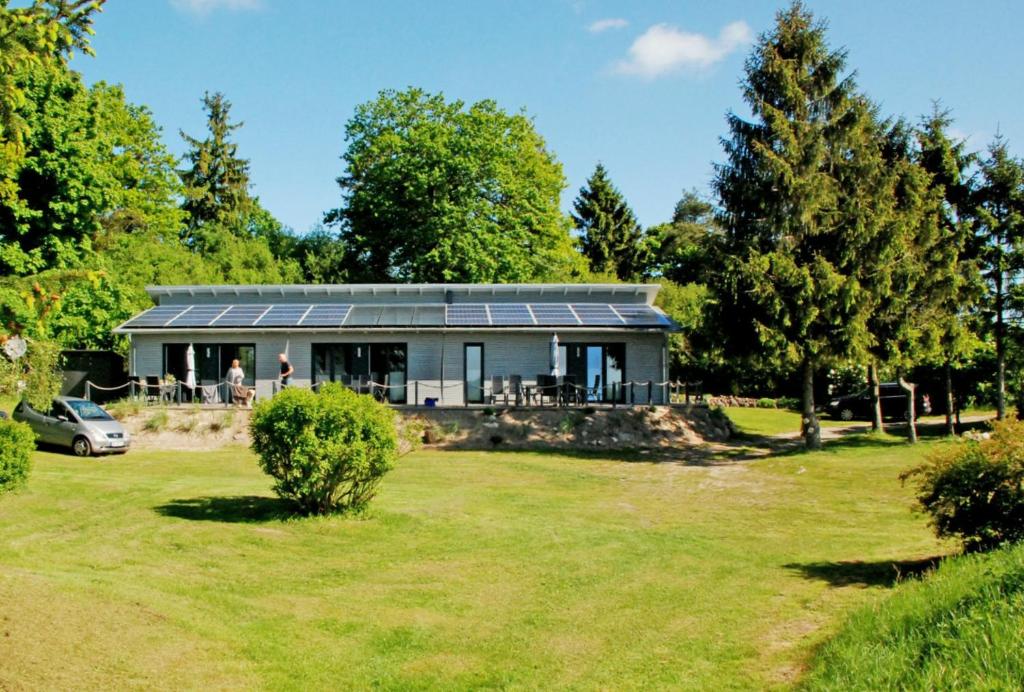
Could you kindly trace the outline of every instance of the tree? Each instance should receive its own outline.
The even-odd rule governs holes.
[[[414,88],[402,92],[384,91],[373,101],[360,105],[346,127],[345,173],[338,179],[343,195],[341,206],[326,213],[324,222],[338,230],[346,252],[351,281],[437,281],[496,282],[562,280],[583,274],[583,266],[570,238],[568,223],[558,204],[566,182],[561,168],[525,114],[507,114],[492,101],[482,101],[471,106]]]
[[[95,13],[99,12],[105,0],[34,0],[29,7],[9,8],[9,0],[0,0],[0,203],[16,208],[19,190],[16,175],[22,165],[24,140],[31,130],[19,112],[26,99],[21,77],[26,70],[53,62],[63,65],[67,57],[76,49],[88,54],[92,53],[88,38],[92,33],[92,24]]]
[[[599,163],[573,203],[574,213],[572,217],[579,236],[583,255],[588,261],[591,272],[598,274],[614,274],[619,280],[628,281],[649,275],[652,255],[648,241],[634,214],[619,191],[612,183],[604,166]]]
[[[784,367],[799,367],[802,385],[802,432],[807,448],[820,448],[821,440],[814,404],[814,373],[830,363],[862,354],[869,340],[866,324],[872,301],[861,283],[862,263],[873,261],[870,253],[880,233],[876,211],[862,203],[878,185],[876,173],[882,168],[873,107],[855,91],[854,79],[845,73],[846,53],[828,48],[824,28],[799,1],[778,14],[775,29],[761,37],[746,62],[743,94],[755,120],[748,121],[733,113],[727,116],[732,136],[723,142],[728,162],[717,166],[714,186],[721,203],[724,232],[713,263],[720,269],[711,275],[712,300],[709,317],[721,331],[726,349],[739,357],[769,359]]]
[[[1024,162],[1010,155],[1007,141],[998,135],[988,148],[988,156],[980,162],[978,184],[972,196],[971,209],[976,239],[980,247],[979,259],[988,289],[986,299],[996,351],[996,396],[997,418],[1001,420],[1006,417],[1006,383],[1007,323],[1013,307],[1011,297],[1020,283],[1022,264],[1024,260]]]
[[[242,127],[243,123],[231,123],[230,118],[231,104],[222,93],[204,94],[202,104],[207,116],[207,136],[202,140],[180,132],[189,149],[184,158],[191,165],[180,172],[184,188],[184,200],[182,208],[186,214],[185,240],[202,244],[202,231],[209,226],[221,226],[237,231],[247,226],[250,214],[254,211],[254,201],[249,192],[249,161],[238,157],[237,144],[230,139],[233,132]]]
[[[685,191],[675,207],[671,222],[654,227],[648,230],[655,253],[655,263],[661,275],[675,282],[686,283],[703,280],[709,268],[708,263],[709,248],[721,232],[714,205],[703,197],[695,190]]]

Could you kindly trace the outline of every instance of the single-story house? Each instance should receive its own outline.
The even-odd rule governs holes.
[[[223,380],[233,358],[240,360],[247,382],[261,398],[271,396],[280,384],[279,354],[285,353],[294,370],[291,386],[317,386],[324,381],[339,381],[349,385],[369,381],[387,385],[388,399],[395,404],[423,404],[429,397],[446,406],[488,401],[494,376],[519,377],[528,386],[555,373],[587,389],[588,401],[630,401],[660,403],[666,399],[667,334],[678,327],[654,304],[658,285],[586,284],[361,284],[357,285],[280,285],[156,286],[146,289],[157,305],[115,328],[130,338],[129,369],[133,377],[170,376],[185,382],[190,346],[196,382],[208,385]]]

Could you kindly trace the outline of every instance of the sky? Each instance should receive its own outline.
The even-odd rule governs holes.
[[[179,130],[203,136],[204,119],[199,100],[205,91],[224,91],[243,127],[236,133],[240,154],[250,160],[253,191],[276,217],[301,234],[319,222],[324,211],[339,206],[345,124],[358,104],[373,99],[380,90],[415,86],[468,102],[491,98],[508,111],[525,110],[563,166],[569,183],[562,200],[566,211],[598,161],[602,162],[645,226],[667,221],[684,189],[707,191],[715,162],[723,160],[719,138],[726,134],[725,113],[745,111],[739,88],[744,59],[757,35],[770,29],[775,11],[789,3],[772,0],[616,0],[373,0],[109,0],[96,23],[95,58],[77,56],[72,63],[90,81],[123,83],[129,100],[150,107],[172,153],[184,153]],[[1012,152],[1024,156],[1024,6],[1017,0],[809,0],[808,7],[828,21],[831,44],[846,48],[860,87],[888,114],[917,120],[938,98],[955,118],[955,132],[979,150],[998,132],[1009,138]]]

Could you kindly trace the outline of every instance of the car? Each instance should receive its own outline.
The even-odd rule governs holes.
[[[68,447],[78,456],[85,457],[97,454],[126,453],[130,445],[130,436],[123,426],[96,403],[80,398],[62,396],[54,399],[48,411],[42,412],[36,410],[23,400],[14,409],[12,419],[29,424],[36,436],[37,443]]]
[[[824,412],[831,418],[846,421],[873,419],[871,391],[868,387],[854,394],[832,398],[824,408]],[[879,384],[879,397],[881,404],[883,418],[893,420],[907,420],[907,393],[897,382]],[[929,395],[918,392],[915,407],[916,417],[929,414],[931,410]]]

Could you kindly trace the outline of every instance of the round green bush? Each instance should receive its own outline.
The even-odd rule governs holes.
[[[769,398],[761,398],[757,400],[756,404],[758,408],[769,408],[773,409],[776,408],[776,400]]]
[[[931,515],[931,521],[939,537],[958,537],[969,551],[991,549],[1003,543],[1024,540],[1024,423],[1017,421],[997,422],[991,434],[976,440],[966,440],[950,444],[933,454],[929,461],[902,474],[903,481],[912,479],[917,487],[917,501],[920,508]]]
[[[256,405],[250,424],[252,446],[264,471],[275,479],[274,490],[280,497],[294,502],[303,513],[314,514],[363,510],[374,496],[382,478],[393,467],[398,454],[398,443],[394,412],[368,395],[359,395],[337,384],[325,384],[318,393],[306,389],[290,388]]]
[[[35,448],[35,437],[28,425],[8,419],[0,419],[0,492],[11,490],[23,485],[27,479],[30,471],[32,454]]]

